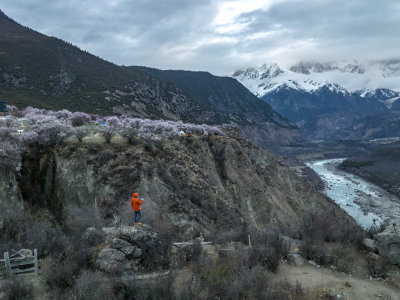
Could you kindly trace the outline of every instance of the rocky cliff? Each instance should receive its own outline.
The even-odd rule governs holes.
[[[86,211],[96,211],[106,219],[112,218],[113,214],[121,215],[125,213],[131,214],[130,196],[135,191],[145,198],[143,213],[143,222],[152,215],[159,214],[166,216],[186,234],[192,236],[218,229],[230,229],[245,225],[258,227],[271,226],[296,228],[308,212],[317,208],[331,213],[338,222],[350,221],[347,215],[328,199],[320,194],[286,167],[281,165],[266,151],[247,143],[238,132],[234,131],[228,137],[218,136],[186,136],[155,141],[142,139],[134,145],[121,142],[108,143],[86,141],[82,143],[72,140],[48,151],[37,151],[28,148],[23,155],[22,169],[18,177],[18,185],[15,178],[2,178],[0,201],[3,205],[28,202],[37,208],[42,207],[47,208],[60,220],[69,218],[77,207]],[[24,201],[17,199],[20,192]]]

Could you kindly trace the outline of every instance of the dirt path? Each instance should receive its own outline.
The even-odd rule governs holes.
[[[297,280],[302,286],[302,287],[311,291],[322,290],[333,291],[343,293],[347,296],[349,300],[375,300],[379,299],[394,300],[400,300],[400,289],[393,286],[387,285],[383,282],[379,281],[353,277],[343,273],[336,272],[322,268],[317,268],[311,265],[306,264],[301,266],[295,266],[285,263],[280,265],[278,273],[278,280],[288,280],[290,283],[295,284]]]

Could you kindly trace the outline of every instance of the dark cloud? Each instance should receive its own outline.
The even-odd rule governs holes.
[[[309,59],[331,60],[354,59],[362,60],[390,58],[398,56],[400,24],[400,5],[397,0],[387,0],[378,2],[373,0],[218,0],[133,0],[3,0],[1,10],[22,24],[49,35],[59,37],[112,62],[127,65],[144,65],[161,68],[205,70],[221,75],[228,74],[240,67],[259,64],[271,60],[286,64]]]

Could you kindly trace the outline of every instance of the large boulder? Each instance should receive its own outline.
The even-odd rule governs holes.
[[[370,252],[375,253],[379,252],[378,251],[375,244],[375,241],[371,239],[365,238],[364,238],[362,242],[363,246]]]
[[[96,261],[96,267],[101,270],[108,273],[120,273],[126,275],[134,275],[140,269],[142,270],[148,268],[154,269],[165,266],[165,258],[168,258],[167,253],[168,247],[164,247],[165,245],[159,234],[148,225],[132,226],[127,226],[124,225],[116,227],[106,227],[102,228],[104,238],[106,247],[98,254]]]
[[[400,227],[392,224],[386,227],[384,231],[374,236],[376,248],[377,248],[379,255],[387,259],[391,263],[400,265]]]
[[[159,235],[156,231],[152,229],[152,227],[146,224],[138,226],[129,226],[111,227],[107,227],[103,228],[103,231],[106,235],[106,241],[112,242],[114,238],[117,238],[128,242],[141,248],[150,240],[158,239]]]
[[[127,258],[139,258],[141,257],[143,253],[142,249],[138,247],[133,245],[127,241],[116,238],[114,238],[110,246],[111,248],[116,249],[120,251],[125,254]]]
[[[126,267],[127,259],[124,253],[118,250],[110,248],[109,249],[108,247],[101,250],[96,260],[96,267],[105,272],[113,274],[118,273],[124,272]]]
[[[144,225],[138,226],[122,226],[117,234],[118,237],[134,245],[136,245],[140,247],[143,247],[148,241],[153,240],[159,239],[159,234],[155,231],[148,225],[142,224]]]

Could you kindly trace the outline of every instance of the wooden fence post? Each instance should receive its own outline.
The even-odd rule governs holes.
[[[34,265],[35,275],[37,278],[38,274],[38,262],[37,253],[37,249],[34,249]]]
[[[11,267],[10,263],[9,254],[10,253],[6,252],[4,254],[4,259],[7,272],[10,277],[12,275],[11,271]]]

